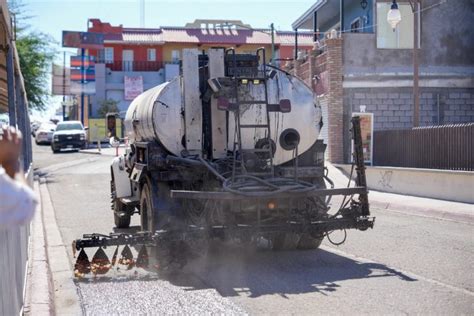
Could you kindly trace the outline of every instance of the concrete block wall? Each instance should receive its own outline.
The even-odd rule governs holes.
[[[413,117],[413,97],[411,88],[358,88],[356,89],[344,89],[344,107],[353,112],[359,112],[361,106],[366,105],[366,112],[374,113],[374,130],[400,129],[411,128],[413,125],[412,121]],[[425,126],[474,122],[474,89],[436,88],[422,88],[420,95],[420,126]]]

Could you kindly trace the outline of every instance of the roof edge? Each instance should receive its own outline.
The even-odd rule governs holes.
[[[304,13],[293,22],[291,26],[293,29],[294,30],[296,29],[303,24],[303,21],[307,19],[311,13],[312,14],[315,11],[319,10],[321,7],[327,3],[327,0],[316,0],[318,1],[314,4]]]

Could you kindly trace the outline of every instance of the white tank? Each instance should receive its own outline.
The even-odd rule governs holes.
[[[184,149],[182,145],[182,139],[184,135],[184,119],[182,115],[182,106],[181,79],[177,77],[171,81],[161,84],[144,92],[134,99],[126,112],[125,121],[125,126],[127,135],[131,143],[138,141],[151,141],[155,140],[159,142],[171,153],[177,155]]]
[[[182,86],[182,81],[179,76],[171,81],[164,83],[141,94],[132,102],[126,114],[125,125],[130,142],[155,140],[159,142],[171,153],[178,156],[185,149],[182,144],[185,129],[184,124]],[[286,150],[280,138],[296,131],[299,136],[298,154],[305,153],[316,141],[320,131],[321,109],[315,102],[313,92],[304,82],[297,78],[280,71],[278,71],[276,76],[267,82],[269,103],[277,105],[281,99],[289,99],[291,103],[291,112],[287,113],[274,112],[270,113],[270,119],[271,137],[276,145],[274,164],[278,165],[293,159],[295,154],[294,149]],[[242,106],[241,124],[260,124],[266,122],[265,105],[252,105],[250,106]],[[265,137],[265,130],[257,128],[242,130],[243,148],[252,148],[258,140]],[[241,95],[243,99],[252,100],[262,100],[264,96],[264,85],[248,84]],[[228,147],[231,151],[233,146],[235,126],[233,113],[229,111],[228,132]]]

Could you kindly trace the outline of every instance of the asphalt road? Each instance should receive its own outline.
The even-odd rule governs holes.
[[[377,217],[375,229],[364,232],[349,231],[346,244],[338,247],[332,246],[326,239],[319,250],[278,252],[250,250],[232,246],[191,262],[179,275],[161,276],[139,271],[138,276],[118,272],[106,278],[77,282],[84,310],[90,315],[120,314],[359,314],[472,314],[474,309],[474,276],[473,272],[474,228],[471,224],[410,215],[373,208],[372,213]],[[53,154],[48,146],[34,147],[36,173],[45,176],[63,240],[68,243],[87,232],[110,233],[114,227],[109,198],[109,167],[112,157],[79,153]],[[131,225],[138,225],[138,217],[134,217]],[[333,238],[337,240],[341,237],[335,234]]]

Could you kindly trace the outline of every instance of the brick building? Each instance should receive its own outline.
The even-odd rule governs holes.
[[[309,83],[314,85],[327,116],[328,130],[324,136],[329,143],[330,159],[335,162],[348,162],[350,158],[350,140],[348,130],[351,114],[363,110],[374,114],[374,129],[379,130],[411,128],[413,124],[413,69],[414,17],[408,1],[397,1],[403,18],[394,32],[387,22],[386,17],[392,1],[372,0],[363,1],[353,0],[326,1],[319,0],[292,24],[294,30],[311,29],[319,41],[321,48],[306,57],[305,61],[296,63],[294,71]],[[464,0],[440,3],[436,0],[424,0],[419,15],[419,46],[420,126],[474,122],[474,37],[470,36],[474,14],[470,1]],[[312,81],[315,75],[321,79],[316,83]]]
[[[217,20],[197,20],[182,27],[136,28],[126,28],[121,25],[113,26],[98,19],[89,19],[88,32],[104,33],[104,50],[90,50],[89,54],[96,57],[96,94],[91,97],[90,117],[97,117],[97,110],[102,100],[109,99],[118,100],[120,111],[126,111],[131,101],[124,98],[124,76],[142,77],[144,90],[169,80],[179,74],[183,48],[196,48],[204,53],[211,47],[235,48],[237,53],[255,53],[258,48],[265,47],[267,62],[271,59],[272,40],[270,30],[266,29],[254,29],[249,25],[239,21]],[[276,60],[293,58],[294,54],[295,32],[275,31],[274,43]],[[299,49],[308,51],[312,49],[313,45],[311,32],[303,32],[298,35]]]

